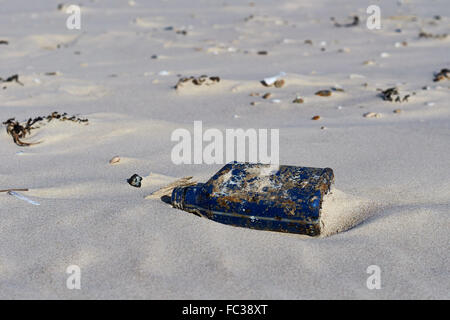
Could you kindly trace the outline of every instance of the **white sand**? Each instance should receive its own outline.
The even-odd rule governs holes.
[[[81,31],[65,28],[66,13],[56,10],[59,1],[0,1],[0,40],[9,40],[9,45],[0,45],[0,78],[18,74],[24,86],[8,82],[0,92],[0,121],[13,117],[22,120],[57,111],[89,117],[89,126],[67,123],[52,123],[36,131],[25,141],[43,141],[39,145],[23,148],[16,146],[2,128],[0,135],[0,188],[31,188],[23,194],[40,203],[39,207],[0,193],[0,298],[101,298],[306,299],[317,298],[410,299],[449,298],[450,130],[449,81],[433,82],[433,73],[449,66],[450,39],[418,39],[419,29],[436,34],[450,33],[450,8],[448,0],[372,1],[381,7],[382,30],[370,31],[365,26],[367,4],[354,0],[337,5],[335,1],[255,1],[254,7],[243,1],[138,1],[131,7],[127,1],[83,1]],[[324,223],[328,237],[314,238],[229,227],[174,209],[160,201],[143,197],[176,178],[192,175],[203,182],[220,169],[221,165],[173,165],[170,156],[174,143],[169,140],[173,130],[182,127],[192,130],[194,120],[202,120],[204,128],[280,128],[280,162],[284,164],[333,168],[337,190],[324,207],[329,209]],[[174,89],[178,76],[221,76],[222,82],[206,87]],[[391,103],[378,98],[376,89],[398,86],[402,93],[417,92],[407,103]],[[66,289],[67,266],[78,265],[82,271],[81,290]],[[368,265],[381,267],[382,290],[369,290],[366,286]],[[286,85],[279,89],[262,87],[259,80],[286,71]],[[350,15],[359,14],[363,24],[353,28],[335,28],[329,17],[344,23]],[[130,187],[125,180],[136,172],[145,178],[141,189]],[[340,85],[346,92],[333,92],[331,97],[314,96],[316,91]],[[250,92],[270,93],[277,103],[250,96]],[[118,154],[123,161],[113,166],[107,162]],[[368,111],[382,114],[381,118],[363,118]],[[290,103],[297,94],[306,100],[303,104]],[[396,47],[395,42],[407,41],[408,45]],[[269,55],[256,55],[259,50],[267,50]],[[174,32],[186,28],[187,36]],[[60,72],[55,76],[45,76],[45,72]],[[398,114],[391,112],[399,107],[404,111]],[[322,116],[318,121],[309,120],[316,115]]]

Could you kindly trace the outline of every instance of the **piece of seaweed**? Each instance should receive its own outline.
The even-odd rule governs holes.
[[[66,113],[61,114],[57,112],[53,112],[53,113],[47,116],[41,116],[33,118],[29,118],[25,123],[21,123],[13,118],[8,119],[2,124],[7,126],[6,127],[7,134],[11,135],[15,144],[19,146],[29,146],[34,145],[40,142],[34,143],[25,142],[21,140],[31,133],[31,129],[32,130],[40,128],[39,124],[46,120],[49,122],[55,119],[62,121],[70,121],[80,123],[87,123],[89,119],[79,118],[75,116],[68,117],[68,114]]]

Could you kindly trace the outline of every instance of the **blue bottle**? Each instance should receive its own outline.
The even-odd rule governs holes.
[[[178,187],[173,190],[171,200],[172,206],[215,221],[229,225],[261,230],[295,233],[316,236],[320,234],[320,225],[321,207],[323,196],[329,192],[331,185],[334,181],[334,175],[332,169],[289,166],[276,166],[264,164],[254,164],[233,162],[226,165],[207,182],[185,187]]]

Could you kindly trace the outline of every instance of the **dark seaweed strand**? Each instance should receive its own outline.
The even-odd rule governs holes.
[[[30,146],[37,143],[29,143],[20,141],[32,132],[30,131],[41,127],[37,126],[45,120],[49,122],[55,119],[62,121],[70,121],[78,123],[83,123],[88,124],[88,119],[78,117],[74,116],[68,117],[68,114],[66,113],[61,114],[57,112],[54,112],[47,116],[41,116],[33,118],[29,118],[25,123],[21,123],[14,118],[10,118],[1,124],[6,125],[7,134],[11,135],[13,139],[14,143],[20,146]]]

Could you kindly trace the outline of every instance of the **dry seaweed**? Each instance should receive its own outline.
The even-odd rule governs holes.
[[[58,112],[54,112],[49,115],[44,117],[40,116],[35,118],[29,118],[25,123],[21,123],[14,118],[10,118],[2,124],[7,126],[6,127],[7,134],[11,135],[15,144],[19,146],[28,146],[35,145],[41,142],[31,143],[22,141],[27,135],[31,134],[31,130],[39,129],[41,124],[46,120],[49,122],[55,119],[61,121],[70,121],[80,123],[87,123],[88,119],[79,118],[75,116],[68,117],[67,113],[59,114]]]
[[[447,38],[448,34],[447,33],[441,34],[435,34],[429,33],[422,31],[419,34],[419,38],[425,38],[442,39],[440,40]]]
[[[16,75],[13,75],[5,79],[4,79],[0,77],[0,82],[4,82],[2,83],[9,82],[13,82],[13,81],[18,83],[19,84],[23,86],[23,82],[22,84],[19,80],[19,78],[18,74],[14,74]]]
[[[330,20],[333,21],[335,26],[338,27],[351,27],[359,25],[359,17],[357,16],[353,16],[352,19],[353,19],[352,22],[348,23],[341,24],[341,23],[336,22],[334,17],[331,17]]]
[[[379,89],[377,90],[381,91],[380,96],[384,99],[382,100],[393,102],[407,102],[409,97],[410,97],[410,94],[407,94],[402,97],[401,96],[397,88],[396,87],[392,87],[385,90]]]
[[[208,77],[207,75],[202,75],[198,77],[191,76],[189,77],[184,77],[180,78],[174,88],[177,89],[185,84],[190,82],[195,85],[198,86],[203,85],[207,85],[207,86],[220,82],[220,77],[216,76],[212,76]]]
[[[434,78],[433,81],[436,82],[447,79],[450,79],[450,70],[445,68],[443,69],[441,69],[441,71],[437,73],[434,74]]]

